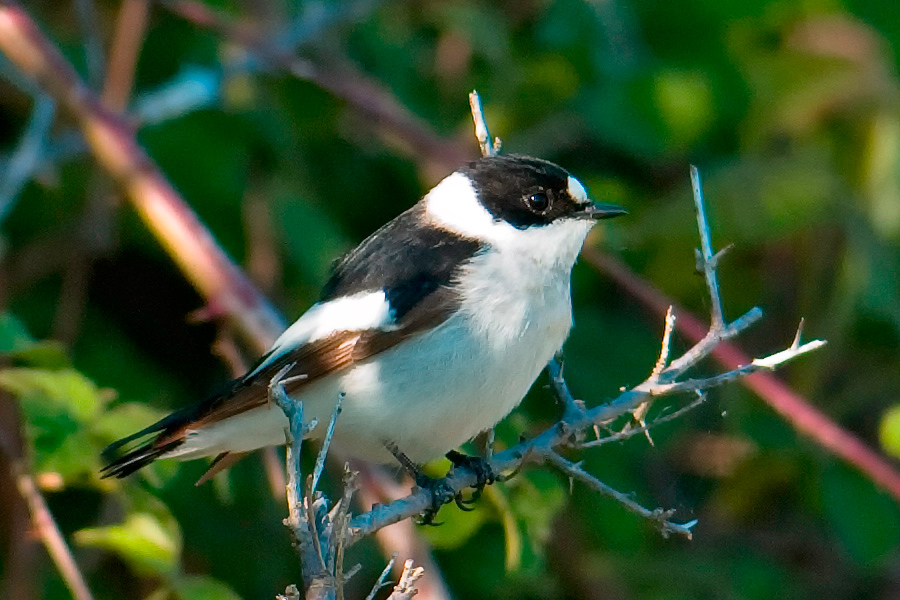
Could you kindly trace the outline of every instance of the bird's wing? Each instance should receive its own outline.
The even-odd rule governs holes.
[[[482,248],[477,242],[456,238],[438,229],[402,227],[404,217],[411,218],[414,208],[375,233],[336,265],[321,302],[310,309],[280,337],[273,347],[247,375],[232,382],[225,391],[172,414],[146,429],[113,444],[103,452],[112,461],[103,471],[104,476],[123,477],[182,445],[189,431],[195,431],[267,404],[270,380],[288,364],[292,367],[284,376],[286,392],[293,393],[321,378],[352,366],[442,323],[459,305],[460,298],[450,285],[461,266]],[[124,445],[150,435],[155,437],[117,458],[113,458]]]

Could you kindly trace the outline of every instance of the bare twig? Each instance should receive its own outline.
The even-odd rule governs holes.
[[[563,375],[563,361],[561,355],[558,355],[548,363],[547,368],[550,381],[556,396],[562,403],[564,407],[563,420],[574,420],[583,415],[585,411],[583,403],[575,399],[568,387]]]
[[[665,320],[665,326],[661,345],[661,349],[659,357],[651,373],[651,379],[654,378],[658,379],[661,374],[668,364],[671,342],[671,336],[675,326],[676,318],[673,312],[672,306],[669,306],[666,313]]]
[[[0,451],[6,456],[12,478],[19,493],[26,503],[34,530],[48,552],[65,584],[75,600],[93,600],[92,595],[78,566],[35,481],[26,464],[26,458],[21,448],[3,430],[0,434]],[[11,397],[0,398],[0,402],[12,402]]]
[[[423,576],[424,570],[420,567],[414,567],[414,562],[411,558],[404,562],[404,568],[400,580],[387,600],[410,600],[418,593],[414,583]]]
[[[36,97],[32,114],[18,147],[10,157],[3,171],[3,176],[0,182],[0,222],[4,219],[14,205],[16,199],[26,184],[32,177],[42,163],[44,150],[50,130],[54,120],[56,104],[49,95],[42,93]]]
[[[635,502],[627,495],[617,491],[582,469],[578,464],[570,462],[555,452],[548,452],[545,456],[546,460],[568,475],[586,484],[592,489],[603,495],[614,499],[621,504],[628,510],[655,523],[664,537],[674,533],[690,540],[692,536],[691,528],[698,522],[694,520],[683,524],[675,523],[669,519],[675,511],[661,509],[649,510]]]
[[[344,553],[350,519],[349,512],[351,499],[357,488],[354,474],[345,465],[344,494],[340,501],[329,511],[329,500],[316,489],[328,453],[336,422],[341,410],[342,396],[338,396],[332,416],[318,455],[313,474],[306,478],[305,489],[301,487],[304,480],[302,473],[301,449],[303,440],[317,425],[316,421],[304,422],[302,401],[290,399],[285,390],[283,376],[294,366],[290,364],[277,373],[269,383],[269,400],[283,411],[290,425],[286,431],[288,480],[287,489],[289,517],[284,521],[292,533],[301,563],[306,599],[343,599],[343,582],[356,570],[347,574],[343,572]]]
[[[317,489],[319,479],[324,469],[327,452],[332,440],[337,419],[341,413],[344,394],[340,393],[337,397],[333,411],[322,445],[322,450],[319,454],[315,465],[311,487],[313,492]]]
[[[706,280],[711,303],[711,315],[712,319],[711,330],[725,329],[724,314],[717,279],[716,269],[721,254],[715,254],[712,249],[711,234],[707,221],[702,192],[702,185],[699,170],[691,164],[690,172],[697,219],[700,236],[701,248],[697,255],[697,269],[703,273]]]
[[[374,600],[376,595],[387,583],[387,578],[393,568],[397,556],[392,556],[388,563],[380,575],[369,594],[367,596],[365,600]]]
[[[590,448],[599,446],[618,441],[622,441],[641,433],[648,433],[650,429],[662,424],[675,420],[687,413],[703,404],[708,397],[706,393],[698,392],[698,397],[692,402],[668,414],[655,418],[651,423],[644,423],[639,427],[634,427],[623,429],[622,431],[605,436],[578,444],[579,448]]]
[[[96,8],[93,0],[74,0],[76,12],[80,27],[83,33],[82,37],[89,84],[95,90],[101,83],[105,67],[105,61],[101,36],[97,19]]]
[[[124,0],[119,11],[109,57],[108,69],[101,97],[103,103],[113,112],[123,112],[128,104],[132,89],[137,61],[143,41],[148,18],[149,0]]]
[[[76,600],[92,600],[93,597],[79,569],[69,548],[31,474],[23,469],[20,461],[14,474],[16,478],[18,490],[26,501],[30,510],[34,527],[57,568],[64,582]]]
[[[661,348],[659,357],[651,373],[650,381],[657,381],[662,372],[668,364],[671,344],[671,337],[675,323],[675,316],[670,305],[666,313],[665,322],[665,327],[661,344]],[[646,402],[636,408],[632,413],[633,420],[639,424],[639,429],[643,430],[649,443],[654,446],[653,440],[646,425],[645,419],[652,403]],[[630,424],[625,430],[631,429]]]
[[[491,156],[499,153],[501,146],[500,138],[494,138],[493,141],[489,132],[479,95],[474,89],[469,95],[469,103],[473,118],[475,129],[475,135],[481,151],[482,156]]]

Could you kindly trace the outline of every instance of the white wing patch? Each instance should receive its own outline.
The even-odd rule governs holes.
[[[383,291],[376,292],[361,292],[314,305],[286,330],[282,334],[270,348],[269,358],[245,377],[251,377],[286,353],[303,345],[320,339],[341,331],[354,331],[389,328],[394,324],[390,305]]]

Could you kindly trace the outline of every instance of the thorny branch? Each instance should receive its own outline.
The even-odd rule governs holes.
[[[316,488],[322,474],[337,420],[341,412],[343,396],[338,397],[311,475],[304,480],[302,473],[302,441],[318,425],[316,419],[305,422],[302,401],[290,398],[285,391],[283,377],[294,365],[287,365],[271,379],[268,390],[270,401],[283,411],[290,424],[286,431],[288,483],[286,487],[289,515],[284,523],[290,529],[301,564],[306,600],[343,600],[343,584],[358,570],[357,566],[344,573],[344,553],[349,537],[351,500],[357,489],[356,474],[345,465],[342,498],[332,507],[329,499]],[[413,560],[407,560],[399,581],[390,598],[398,600],[411,598],[418,592],[414,584],[425,571],[420,567],[413,568]],[[382,588],[395,560],[393,556],[372,589],[371,598]],[[299,598],[299,592],[291,585],[281,598]]]

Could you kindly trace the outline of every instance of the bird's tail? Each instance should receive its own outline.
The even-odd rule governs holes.
[[[179,446],[184,440],[165,440],[175,424],[181,422],[183,418],[179,411],[151,425],[144,429],[110,444],[102,451],[101,456],[109,463],[101,471],[101,477],[105,478],[110,477],[123,478],[154,461]],[[133,442],[152,435],[150,439],[145,439],[136,446],[128,450],[123,454],[119,451]]]

